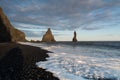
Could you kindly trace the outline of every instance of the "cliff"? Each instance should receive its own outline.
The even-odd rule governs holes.
[[[4,13],[1,7],[0,8],[0,42],[13,42],[22,41],[26,41],[25,36],[25,34],[21,31],[17,29],[14,28],[11,24],[7,17]]]
[[[43,35],[42,42],[55,42],[57,40],[55,40],[50,28],[48,28],[47,32]]]
[[[77,37],[76,31],[74,31],[74,36],[72,41],[74,42],[78,42],[77,41],[76,35]]]

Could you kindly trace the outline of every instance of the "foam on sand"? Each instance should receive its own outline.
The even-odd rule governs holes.
[[[38,46],[42,46],[43,48],[53,52],[55,53],[48,53],[50,57],[46,59],[49,61],[42,62],[38,62],[36,63],[38,66],[48,70],[49,71],[53,72],[56,77],[57,75],[60,79],[61,80],[80,80],[97,79],[102,78],[106,79],[110,78],[112,80],[112,79],[116,80],[120,80],[120,56],[116,56],[115,54],[119,54],[120,53],[114,50],[108,50],[97,48],[94,49],[89,47],[76,47],[74,48],[67,45],[56,45],[50,46],[43,44],[33,44],[31,45]]]

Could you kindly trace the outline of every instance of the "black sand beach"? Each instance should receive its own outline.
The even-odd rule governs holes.
[[[23,45],[15,43],[0,43],[0,80],[59,80],[58,78],[53,76],[53,74],[41,68],[39,68],[34,64],[39,61],[43,61],[47,60],[45,58],[49,56],[46,54],[48,51],[41,49],[40,48],[26,45]]]

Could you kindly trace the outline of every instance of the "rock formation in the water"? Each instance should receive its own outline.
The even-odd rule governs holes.
[[[9,21],[7,17],[2,10],[1,6],[0,9],[0,42],[13,42],[22,41],[26,41],[25,36],[25,34],[17,29],[14,28]]]
[[[76,35],[77,37],[76,31],[74,31],[74,36],[72,41],[74,42],[78,42],[77,41]]]
[[[55,42],[54,36],[53,36],[50,28],[48,28],[47,32],[43,35],[42,42]]]

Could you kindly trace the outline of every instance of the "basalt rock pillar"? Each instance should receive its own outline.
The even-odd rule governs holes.
[[[74,36],[72,41],[74,42],[78,42],[77,41],[76,35],[77,37],[76,31],[74,31]]]
[[[50,28],[48,28],[47,32],[43,35],[42,42],[55,42],[57,40],[55,40]]]

